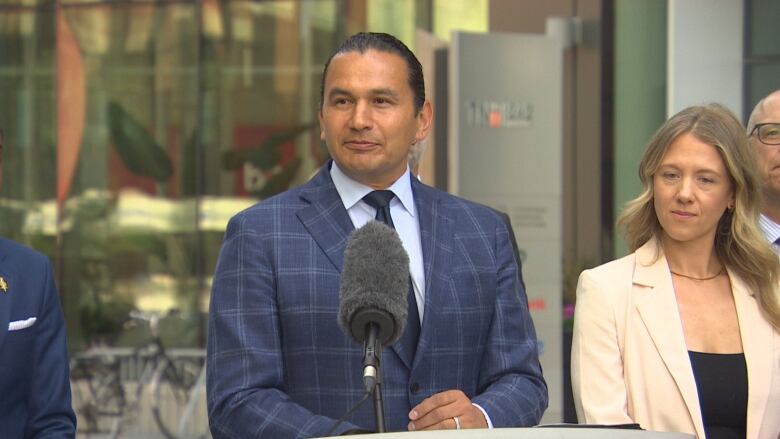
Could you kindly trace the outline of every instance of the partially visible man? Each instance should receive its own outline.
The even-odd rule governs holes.
[[[383,395],[387,427],[390,431],[525,426],[537,424],[548,402],[547,389],[539,364],[536,337],[505,221],[493,210],[426,186],[411,175],[408,163],[410,148],[424,139],[431,125],[434,110],[425,97],[421,64],[405,45],[390,35],[361,33],[348,38],[330,58],[324,68],[319,117],[321,133],[332,158],[312,180],[243,211],[230,220],[214,276],[209,315],[207,384],[210,427],[214,438],[282,438],[323,436],[363,395],[361,367],[362,347],[343,334],[337,323],[340,275],[349,234],[387,210],[410,258],[410,316],[400,340],[382,352]],[[360,409],[334,433],[374,429],[371,405]]]
[[[763,182],[763,199],[762,212],[759,223],[767,239],[772,243],[776,252],[780,253],[780,90],[776,90],[761,100],[754,108],[748,121],[747,130],[750,142],[757,154],[759,171]]]
[[[5,238],[0,238],[0,436],[10,438],[75,438],[76,419],[72,409],[68,359],[64,319],[50,263],[44,255]],[[0,130],[0,181],[2,177],[2,155],[4,135]]]

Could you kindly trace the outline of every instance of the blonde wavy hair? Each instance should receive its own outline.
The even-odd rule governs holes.
[[[734,192],[735,202],[733,210],[726,210],[719,222],[715,239],[715,251],[721,261],[750,287],[767,318],[776,329],[780,330],[780,290],[778,284],[780,277],[780,263],[777,255],[766,240],[758,226],[761,202],[761,186],[753,150],[750,146],[743,127],[729,110],[718,104],[688,107],[668,119],[656,132],[647,145],[639,166],[639,176],[644,189],[640,195],[626,204],[618,220],[618,227],[623,230],[626,241],[632,252],[654,237],[659,238],[662,229],[654,209],[653,178],[670,144],[682,134],[691,134],[700,141],[714,146],[719,153],[729,174]]]

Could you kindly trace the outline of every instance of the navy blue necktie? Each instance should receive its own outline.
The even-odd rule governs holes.
[[[410,357],[413,358],[416,349],[420,331],[420,322],[418,308],[410,276],[409,289],[407,297],[408,307],[408,317],[406,327],[400,341],[404,348],[410,350]],[[376,209],[375,219],[384,223],[393,228],[394,228],[389,206],[390,202],[395,196],[394,192],[387,190],[379,190],[367,194],[363,199],[367,204]]]

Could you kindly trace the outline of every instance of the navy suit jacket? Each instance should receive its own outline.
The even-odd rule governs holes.
[[[44,255],[7,239],[0,238],[0,276],[4,282],[0,282],[0,436],[11,438],[57,438],[74,437],[76,421],[71,405],[68,359],[64,319],[50,263]]]
[[[208,336],[207,389],[210,427],[214,438],[281,438],[323,436],[362,396],[362,347],[343,334],[337,323],[340,275],[348,236],[354,227],[330,177],[328,164],[308,183],[266,200],[236,215],[229,223],[213,281]],[[384,404],[388,431],[406,430],[410,408],[435,393],[457,388],[487,411],[495,427],[536,425],[547,405],[547,390],[538,359],[537,342],[505,221],[494,211],[422,184],[413,177],[412,186],[419,219],[426,281],[425,312],[416,353],[413,357],[398,343],[383,350],[382,361]],[[370,401],[353,415],[336,433],[351,429],[374,429],[373,407]]]

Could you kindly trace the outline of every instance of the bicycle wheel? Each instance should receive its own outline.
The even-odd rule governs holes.
[[[78,358],[71,361],[71,375],[72,405],[78,418],[79,431],[86,433],[96,433],[107,434],[112,438],[117,437],[120,432],[122,418],[126,402],[124,391],[118,373],[118,365],[107,363],[102,358]]]
[[[202,427],[195,419],[189,419],[193,404],[199,402],[191,399],[192,393],[196,389],[202,362],[195,360],[183,360],[173,361],[166,359],[160,363],[152,381],[152,388],[153,396],[151,404],[152,413],[160,431],[166,438],[175,439],[182,437],[193,438],[205,437],[207,426],[204,421]]]

